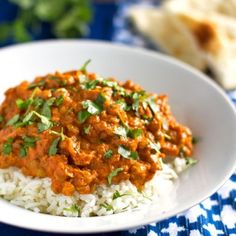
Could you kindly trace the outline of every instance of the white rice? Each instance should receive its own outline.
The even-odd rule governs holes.
[[[154,203],[159,205],[160,211],[165,211],[170,204],[172,202],[175,190],[175,183],[178,177],[177,173],[179,173],[186,168],[186,163],[185,159],[180,158],[176,158],[172,164],[163,164],[163,170],[157,172],[151,181],[145,184],[143,191],[139,192],[133,184],[129,181],[125,181],[117,185],[105,186],[106,185],[98,186],[93,194],[82,194],[76,193],[72,196],[65,196],[61,194],[55,194],[51,189],[51,180],[48,178],[33,178],[25,176],[16,168],[0,169],[0,197],[16,205],[35,212],[47,213],[47,214],[72,217],[87,217],[96,215],[99,216],[107,215],[141,208]],[[121,196],[115,199],[112,197],[117,190]]]

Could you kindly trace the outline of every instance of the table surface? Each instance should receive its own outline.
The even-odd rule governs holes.
[[[140,236],[145,235],[154,236],[159,235],[163,236],[172,235],[236,235],[236,175],[233,175],[230,180],[226,183],[221,190],[213,195],[205,201],[189,210],[179,215],[158,223],[150,225],[134,230],[103,234],[99,235],[115,236],[122,235],[126,236],[134,234]],[[125,12],[129,6],[136,3],[149,4],[158,3],[154,0],[132,0],[124,1],[120,1],[119,7],[113,3],[102,4],[100,3],[94,4],[95,12],[94,19],[90,26],[90,35],[86,38],[94,39],[112,40],[116,42],[151,48],[153,48],[153,44],[135,33],[130,31],[126,21],[125,20]],[[57,234],[49,233],[45,233],[22,229],[0,223],[0,236],[4,235],[13,236],[51,236]],[[16,9],[8,4],[6,0],[0,0],[0,22],[14,17]],[[232,91],[229,95],[236,104],[236,92]],[[10,43],[9,41],[5,45]]]

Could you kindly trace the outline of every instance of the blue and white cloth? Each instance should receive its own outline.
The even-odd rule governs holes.
[[[228,180],[220,190],[204,201],[196,206],[185,212],[169,219],[160,222],[145,226],[139,229],[131,230],[123,234],[127,236],[130,235],[144,236],[142,235],[155,236],[182,236],[186,235],[195,236],[204,235],[208,236],[227,235],[236,235],[236,173]],[[129,24],[126,18],[129,8],[135,4],[140,4],[149,5],[158,4],[158,1],[144,0],[128,0],[121,3],[118,14],[114,21],[115,29],[113,37],[113,41],[121,43],[154,49],[156,49],[154,45],[130,29]],[[228,93],[229,96],[236,105],[236,90]]]

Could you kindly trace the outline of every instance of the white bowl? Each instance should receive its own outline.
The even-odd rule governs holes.
[[[31,80],[36,76],[57,70],[64,71],[79,68],[87,59],[91,58],[92,62],[88,69],[104,76],[113,76],[120,80],[131,79],[142,86],[148,91],[168,94],[172,109],[178,120],[190,127],[195,135],[202,137],[202,141],[197,145],[193,156],[200,162],[181,175],[175,205],[172,209],[163,214],[158,213],[153,205],[144,210],[102,217],[84,218],[66,218],[34,213],[12,205],[0,199],[0,221],[17,226],[38,230],[55,232],[76,233],[94,233],[121,230],[161,220],[170,217],[187,209],[198,203],[212,194],[228,179],[235,169],[236,159],[236,114],[233,106],[223,91],[206,76],[192,68],[171,58],[150,51],[98,42],[86,41],[75,41],[49,41],[19,45],[0,50],[0,93],[3,99],[3,92],[9,87],[17,84],[23,80]]]

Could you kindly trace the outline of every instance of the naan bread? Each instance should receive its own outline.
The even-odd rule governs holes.
[[[233,14],[233,10],[228,14],[221,14],[219,13],[222,8],[223,0],[211,0],[203,5],[203,0],[172,0],[164,4],[160,9],[152,8],[133,8],[130,12],[131,18],[139,31],[149,37],[160,47],[166,52],[182,60],[203,71],[210,69],[214,74],[216,79],[221,85],[227,89],[231,89],[236,87],[236,19],[228,15]],[[232,3],[236,1],[231,0]]]

